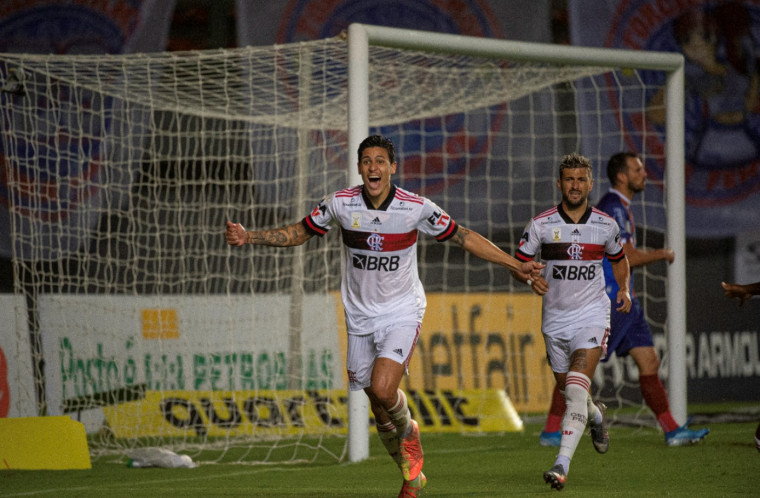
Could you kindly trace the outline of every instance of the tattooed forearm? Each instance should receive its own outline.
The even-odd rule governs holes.
[[[280,247],[299,245],[305,242],[309,237],[302,224],[298,223],[293,225],[269,230],[253,231],[247,233],[247,243],[258,245],[266,245]]]
[[[463,247],[466,239],[470,232],[469,230],[465,228],[460,225],[457,230],[455,234],[450,240],[455,243],[461,247]]]
[[[458,245],[475,256],[485,260],[505,267],[514,270],[521,270],[519,262],[514,258],[503,251],[490,241],[478,233],[459,225],[457,231],[449,240]]]

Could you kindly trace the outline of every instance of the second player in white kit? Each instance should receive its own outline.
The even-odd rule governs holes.
[[[602,262],[606,256],[612,265],[614,276],[620,287],[617,296],[617,310],[627,313],[632,305],[628,288],[630,270],[620,238],[618,225],[609,215],[590,206],[588,197],[593,185],[591,165],[587,158],[575,153],[563,157],[559,167],[558,187],[562,195],[561,204],[532,218],[521,239],[516,258],[526,262],[538,257],[546,266],[543,277],[528,279],[513,272],[514,277],[526,282],[543,297],[542,329],[548,361],[567,406],[563,420],[559,453],[552,468],[544,473],[544,480],[559,491],[564,487],[572,458],[587,424],[591,427],[592,442],[599,453],[605,453],[609,446],[604,404],[591,400],[590,386],[597,364],[606,352],[606,342],[609,331],[611,302],[606,293]]]

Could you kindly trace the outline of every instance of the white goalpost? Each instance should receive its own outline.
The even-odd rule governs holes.
[[[521,62],[604,67],[621,67],[626,69],[663,71],[667,73],[667,81],[665,86],[667,107],[666,113],[668,138],[666,148],[668,246],[678,254],[685,254],[684,88],[684,58],[679,54],[564,46],[496,40],[365,25],[354,24],[349,27],[349,78],[348,85],[349,107],[348,123],[349,131],[349,151],[355,151],[368,130],[367,118],[370,114],[369,49],[372,45],[447,54],[463,54]],[[685,258],[681,257],[669,267],[667,292],[669,389],[672,412],[677,420],[684,422],[686,418],[686,371],[685,356],[686,317]],[[366,423],[367,400],[362,393],[354,393],[348,400],[357,407],[351,410],[349,458],[356,461],[369,457],[369,450]]]
[[[460,224],[479,232],[512,254],[530,217],[558,202],[556,165],[563,155],[576,150],[593,160],[595,201],[608,187],[604,168],[610,153],[632,148],[644,158],[651,177],[635,208],[640,246],[668,246],[685,256],[684,211],[683,58],[677,54],[621,51],[494,40],[354,24],[344,36],[294,44],[221,50],[128,55],[76,56],[0,54],[0,167],[0,226],[9,226],[15,291],[6,304],[16,317],[5,322],[0,350],[8,360],[10,415],[68,415],[85,424],[93,457],[119,457],[140,446],[162,446],[208,462],[242,463],[363,460],[370,454],[370,414],[364,392],[348,393],[344,367],[345,333],[340,296],[340,236],[332,232],[299,248],[229,247],[222,236],[227,219],[249,227],[270,228],[300,221],[327,193],[361,182],[356,169],[358,143],[369,134],[384,134],[395,142],[399,166],[394,183],[434,200]],[[540,331],[540,300],[501,270],[450,246],[421,237],[418,245],[420,276],[428,294],[428,310],[404,387],[422,431],[476,432],[505,430],[505,406],[523,417],[548,410],[553,381],[546,365]],[[685,318],[685,257],[678,257],[672,265],[647,267],[637,278],[637,291],[664,359],[673,414],[682,423],[686,417]],[[594,386],[611,407],[642,405],[626,362],[613,361],[597,370]],[[634,423],[654,425],[643,407]]]

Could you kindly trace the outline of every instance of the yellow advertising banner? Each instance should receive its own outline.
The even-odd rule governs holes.
[[[541,298],[531,293],[428,293],[426,311],[421,332],[403,388],[415,390],[437,390],[504,389],[518,413],[545,412],[550,404],[554,380],[546,359],[544,342],[541,333]],[[342,359],[346,358],[346,332],[340,295],[336,292],[335,296],[340,330],[339,337]]]
[[[347,392],[343,390],[302,391],[297,390],[265,391],[149,391],[139,400],[102,407],[109,426],[116,438],[159,437],[185,437],[189,435],[201,437],[260,437],[332,434],[346,434],[348,426]],[[478,389],[474,390],[452,391],[448,390],[428,391],[408,390],[409,405],[422,431],[445,432],[514,432],[523,430],[522,422],[503,390]]]
[[[522,431],[520,414],[546,412],[555,380],[545,360],[545,349],[540,331],[541,299],[531,294],[486,293],[439,294],[430,292],[421,334],[410,364],[410,375],[402,381],[413,415],[423,431],[449,432]],[[184,437],[190,433],[200,437],[231,436],[294,436],[304,434],[341,434],[347,432],[347,392],[340,389],[298,390],[149,390],[140,399],[102,408],[115,437],[175,436]],[[346,334],[340,297],[335,293],[340,353],[339,365],[345,365]]]

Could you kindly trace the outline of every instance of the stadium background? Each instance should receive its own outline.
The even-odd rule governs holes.
[[[667,7],[669,2],[610,0],[603,1],[499,0],[420,0],[416,1],[348,0],[293,0],[277,2],[258,0],[208,0],[85,2],[5,2],[0,10],[0,52],[77,53],[115,53],[187,50],[254,45],[268,45],[335,36],[351,22],[355,22],[515,40],[629,48],[656,48],[660,27],[670,24],[691,9],[710,11],[718,2],[701,1],[680,2],[678,7]],[[699,224],[687,222],[688,330],[692,343],[700,346],[689,368],[689,400],[695,402],[755,400],[760,368],[760,306],[757,299],[747,303],[740,314],[735,304],[723,298],[720,281],[760,281],[760,229],[757,222],[760,205],[758,186],[760,154],[737,161],[702,166],[717,171],[710,181],[687,186],[687,220],[699,220]],[[13,278],[10,254],[7,189],[0,176],[0,292],[13,293]],[[751,34],[760,27],[759,2],[735,2],[744,8],[756,54],[760,49],[760,38]],[[758,109],[747,121],[754,124],[760,113]],[[731,156],[730,142],[726,142],[726,156]]]

